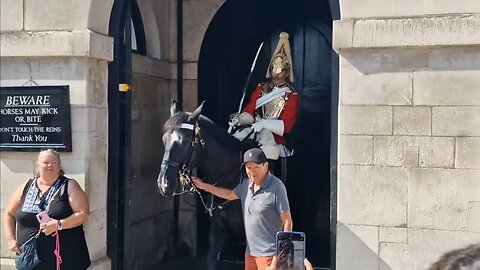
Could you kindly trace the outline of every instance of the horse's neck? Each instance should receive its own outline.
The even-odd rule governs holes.
[[[239,150],[235,149],[228,149],[223,146],[216,143],[209,143],[213,144],[205,148],[204,155],[202,158],[202,171],[207,175],[209,181],[217,184],[223,187],[232,187],[237,184],[240,173],[241,161],[241,154]]]

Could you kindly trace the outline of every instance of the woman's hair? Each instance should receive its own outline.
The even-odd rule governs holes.
[[[480,270],[480,243],[468,246],[464,248],[453,250],[441,256],[439,260],[432,265],[428,270]]]
[[[59,176],[64,176],[65,173],[61,165],[60,153],[55,150],[51,149],[47,149],[45,150],[40,151],[37,157],[35,172],[35,176],[37,177],[41,177],[40,176],[38,169],[39,157],[42,153],[46,153],[54,155],[60,167],[59,174]]]

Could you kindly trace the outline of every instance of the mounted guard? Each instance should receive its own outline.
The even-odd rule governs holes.
[[[272,57],[266,73],[267,82],[259,83],[251,95],[248,104],[244,107],[242,112],[232,114],[230,118],[229,125],[236,128],[234,136],[240,140],[244,140],[247,137],[255,139],[259,146],[264,152],[271,163],[275,163],[281,157],[287,157],[292,155],[293,151],[287,148],[285,135],[291,132],[297,120],[298,95],[290,84],[294,79],[292,64],[291,50],[288,38],[288,33],[282,32],[279,37],[279,41]]]

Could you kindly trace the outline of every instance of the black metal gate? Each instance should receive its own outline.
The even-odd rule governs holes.
[[[125,207],[129,197],[129,189],[125,187],[131,176],[131,96],[130,92],[119,92],[119,84],[127,84],[131,85],[132,75],[131,52],[131,0],[115,0],[110,19],[109,35],[114,38],[114,61],[109,64],[108,75],[109,79],[108,92],[108,166],[107,215],[107,253],[111,260],[112,264],[112,269],[119,270],[125,269],[126,261],[129,257],[124,255],[125,246],[127,246],[125,234],[126,222],[125,216],[128,216],[128,207]]]

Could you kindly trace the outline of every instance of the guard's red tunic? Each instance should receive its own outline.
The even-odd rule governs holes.
[[[278,119],[284,121],[284,135],[289,133],[293,128],[296,122],[297,118],[298,95],[290,86],[292,92],[285,94],[285,105]],[[242,111],[248,113],[255,117],[257,113],[256,112],[255,107],[257,99],[261,96],[261,91],[267,91],[268,86],[266,87],[264,83],[260,83],[252,93],[250,99],[248,103]],[[285,137],[273,134],[277,144],[285,145],[286,141]]]

